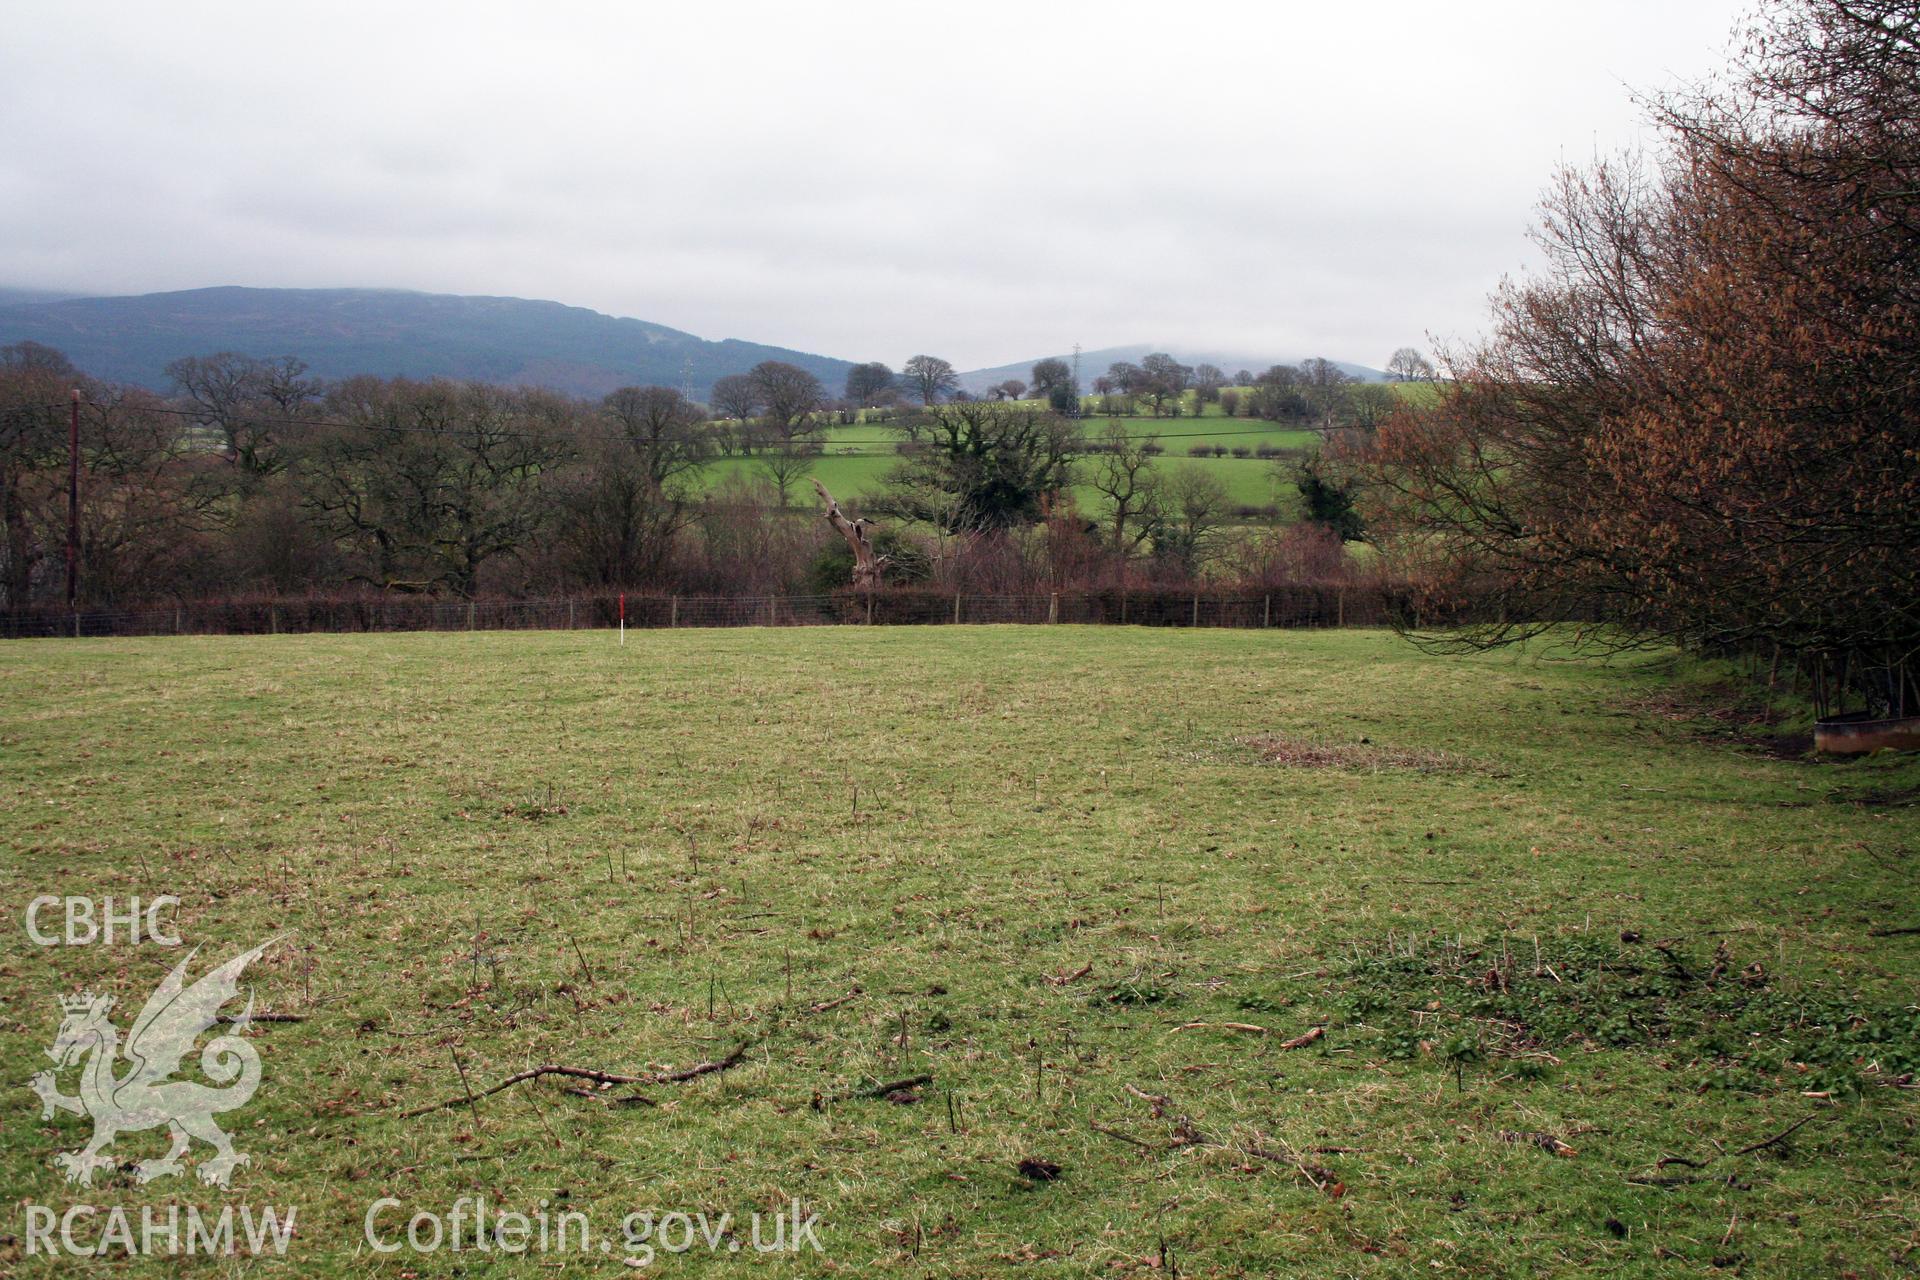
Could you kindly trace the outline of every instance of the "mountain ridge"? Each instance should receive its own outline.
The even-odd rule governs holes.
[[[852,361],[734,338],[711,340],[661,324],[546,299],[437,293],[395,288],[280,289],[228,285],[131,295],[89,296],[0,287],[0,345],[29,339],[59,349],[90,375],[165,391],[167,364],[180,357],[232,351],[263,358],[292,355],[305,361],[313,375],[330,380],[362,374],[452,378],[554,389],[576,395],[599,396],[621,385],[656,384],[684,388],[703,401],[717,378],[745,372],[761,360],[785,360],[816,374],[830,396],[838,396]],[[1081,352],[1081,383],[1088,385],[1116,360],[1138,361],[1151,351],[1166,350],[1187,364],[1213,363],[1231,374],[1300,358],[1228,356],[1178,344],[1133,344]],[[976,395],[1009,378],[1027,379],[1035,359],[960,372],[960,386]],[[1385,376],[1366,366],[1335,360],[1342,370],[1369,381]]]
[[[601,395],[621,385],[654,383],[686,388],[704,400],[716,378],[743,372],[765,359],[785,360],[807,369],[837,394],[851,361],[731,338],[714,341],[649,321],[615,316],[551,300],[377,288],[285,289],[216,286],[194,290],[0,304],[0,344],[29,340],[59,348],[86,372],[110,380],[165,390],[167,362],[186,356],[232,350],[259,357],[297,355],[317,377],[335,379],[361,374],[452,378],[549,388],[578,395]]]

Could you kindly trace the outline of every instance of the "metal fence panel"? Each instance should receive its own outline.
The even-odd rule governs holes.
[[[1244,628],[1375,627],[1391,624],[1401,607],[1391,588],[1301,582],[1251,590],[1136,589],[1012,594],[971,593],[917,586],[793,596],[682,596],[628,593],[624,599],[624,619],[629,628],[850,625],[1058,624]],[[458,600],[412,595],[183,602],[172,606],[68,612],[54,607],[0,611],[0,638],[405,632],[409,631],[610,629],[619,625],[623,604],[618,592],[574,597],[520,600]]]

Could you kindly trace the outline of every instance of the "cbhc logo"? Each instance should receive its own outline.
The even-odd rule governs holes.
[[[116,910],[115,899],[109,895],[98,902],[86,897],[43,895],[32,900],[26,911],[26,932],[33,943],[40,946],[85,946],[97,942],[113,946],[117,940],[136,945],[141,941],[143,924],[147,940],[163,946],[178,947],[182,941],[159,916],[163,908],[180,904],[174,895],[162,895],[148,901],[143,910],[141,897],[128,898],[123,909]],[[41,914],[49,908],[62,908],[65,927],[58,932],[44,932],[41,926]]]

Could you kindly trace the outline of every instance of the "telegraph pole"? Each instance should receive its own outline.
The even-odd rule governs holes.
[[[71,390],[69,424],[68,524],[67,532],[66,567],[67,604],[70,612],[76,610],[78,583],[79,538],[79,422],[81,397],[80,389]]]

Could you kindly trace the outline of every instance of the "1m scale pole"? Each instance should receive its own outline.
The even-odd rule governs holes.
[[[66,595],[69,612],[76,611],[78,586],[79,530],[79,423],[81,392],[76,388],[71,391],[69,422],[69,459],[66,561]]]

